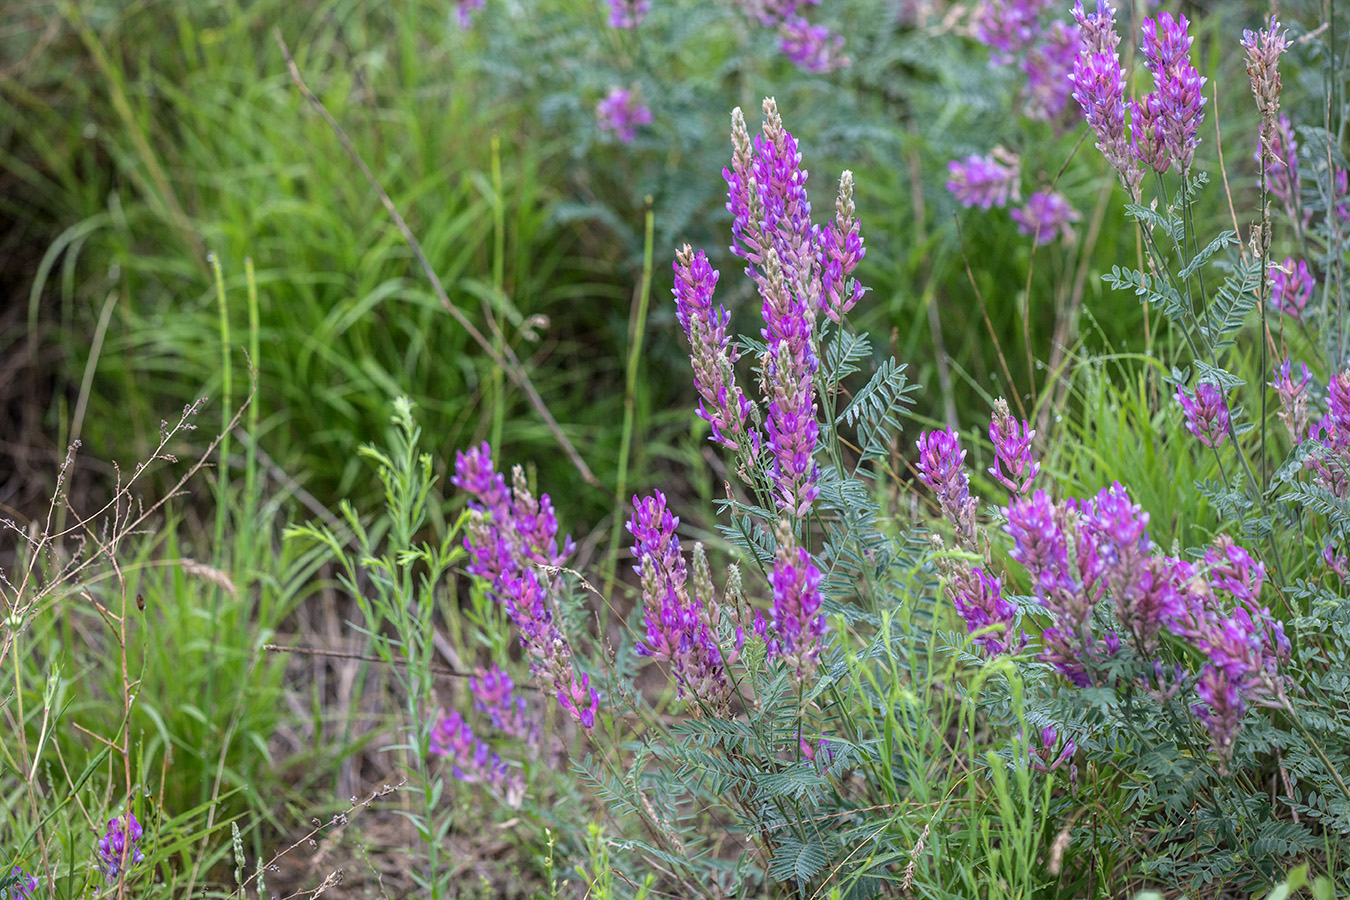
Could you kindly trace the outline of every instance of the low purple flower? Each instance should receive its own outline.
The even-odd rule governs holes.
[[[537,744],[539,739],[539,724],[530,718],[526,699],[515,692],[514,683],[508,674],[494,663],[489,669],[480,668],[469,679],[470,689],[475,698],[475,709],[488,715],[494,728],[529,745]]]
[[[1205,447],[1217,448],[1227,439],[1230,429],[1230,414],[1224,394],[1218,387],[1205,383],[1197,384],[1193,396],[1179,386],[1173,396],[1182,406],[1188,429]]]
[[[100,868],[109,884],[115,884],[124,871],[144,861],[145,857],[138,844],[143,835],[143,828],[134,815],[129,812],[126,817],[120,817],[108,820],[106,832],[97,843]]]
[[[472,14],[485,8],[485,0],[454,0],[454,9],[457,22],[460,28],[466,30],[472,26]]]
[[[1025,420],[1019,421],[1012,415],[1005,399],[1001,398],[995,401],[993,414],[989,428],[989,436],[995,451],[995,465],[987,471],[1014,493],[1025,493],[1041,469],[1031,450],[1031,443],[1036,433]]]
[[[1306,433],[1309,412],[1308,407],[1309,394],[1308,387],[1311,380],[1311,374],[1306,364],[1301,363],[1301,376],[1296,379],[1292,373],[1292,362],[1286,359],[1274,371],[1275,380],[1267,385],[1275,390],[1280,400],[1279,418],[1289,432],[1292,442],[1297,444],[1302,442]]]
[[[609,27],[617,29],[634,29],[638,27],[649,10],[651,6],[650,0],[607,0],[609,7]]]
[[[596,106],[597,125],[602,132],[611,132],[624,144],[630,143],[635,139],[637,126],[652,124],[653,118],[650,108],[638,101],[633,92],[619,87],[614,87]]]
[[[778,547],[771,576],[773,603],[769,625],[773,636],[767,640],[769,655],[781,658],[791,667],[798,681],[804,681],[816,666],[825,630],[825,617],[820,611],[822,601],[819,589],[821,574],[814,564],[806,548],[797,546],[787,520],[782,520],[776,530]]]
[[[0,900],[38,900],[38,892],[40,888],[40,883],[37,877],[30,875],[17,865],[11,869],[10,877],[16,880],[10,888],[0,889]]]
[[[1060,746],[1058,729],[1048,725],[1039,732],[1040,743],[1038,747],[1032,748],[1034,754],[1030,760],[1032,767],[1041,772],[1054,772],[1071,759],[1077,751],[1076,742],[1070,737],[1066,736]]]
[[[594,728],[596,715],[599,709],[599,695],[597,690],[590,686],[590,676],[582,672],[579,677],[566,684],[560,682],[557,695],[560,704],[582,728],[589,732]]]
[[[1304,312],[1315,291],[1316,283],[1305,261],[1287,257],[1282,264],[1270,264],[1272,290],[1269,305],[1272,310],[1288,315],[1297,320],[1302,320]]]
[[[736,383],[734,367],[739,355],[728,333],[730,314],[722,304],[713,305],[713,294],[720,274],[710,266],[704,251],[693,252],[686,244],[678,253],[674,264],[677,317],[691,346],[690,360],[700,398],[697,414],[711,425],[711,440],[733,451],[744,451],[753,458],[759,447],[759,433],[750,431],[747,421],[752,405]]]
[[[942,514],[955,526],[958,536],[970,545],[974,545],[976,533],[976,500],[970,496],[968,475],[963,464],[967,452],[961,448],[957,435],[948,428],[940,431],[922,432],[916,443],[919,451],[917,466],[919,480],[936,493]]]
[[[1026,635],[1015,631],[1017,606],[1002,596],[1002,580],[988,575],[981,567],[968,570],[958,566],[952,575],[949,588],[954,607],[967,625],[967,633],[973,635],[975,644],[987,657],[1018,652],[1026,643]]]
[[[780,46],[783,53],[799,68],[808,73],[823,74],[849,66],[852,62],[843,52],[844,38],[833,34],[826,25],[813,25],[805,18],[797,16],[785,20],[780,29]]]
[[[969,155],[963,160],[953,160],[947,163],[948,177],[946,188],[962,206],[986,209],[1006,206],[1011,198],[1016,198],[1019,176],[1019,161],[1016,156],[996,149],[992,155]]]
[[[1017,224],[1020,233],[1033,236],[1037,245],[1043,245],[1052,242],[1057,236],[1067,240],[1073,237],[1072,223],[1081,220],[1081,215],[1071,207],[1067,199],[1060,192],[1038,191],[1030,196],[1024,206],[1012,210],[1009,215]]]
[[[504,783],[508,768],[486,742],[476,737],[471,727],[456,710],[452,710],[437,721],[430,735],[429,753],[446,758],[450,764],[453,777],[467,783],[483,783],[496,786]]]

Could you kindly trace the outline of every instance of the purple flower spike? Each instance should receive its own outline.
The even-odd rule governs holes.
[[[762,311],[765,324],[762,334],[768,345],[764,363],[764,377],[769,393],[769,408],[766,426],[769,446],[774,456],[770,472],[777,488],[776,500],[780,509],[797,517],[804,516],[818,493],[819,468],[814,459],[819,430],[813,376],[819,364],[812,347],[814,312],[788,284],[776,251],[770,250],[766,261],[768,274]]]
[[[1197,696],[1203,703],[1194,707],[1194,712],[1209,733],[1212,745],[1219,759],[1221,771],[1225,770],[1231,758],[1236,739],[1241,730],[1246,707],[1239,684],[1221,668],[1207,664],[1203,669],[1196,687]]]
[[[1316,283],[1305,261],[1286,258],[1282,265],[1272,263],[1270,267],[1272,283],[1272,292],[1269,305],[1272,310],[1288,315],[1297,320],[1302,320],[1304,312],[1315,291]]]
[[[611,132],[624,144],[630,143],[636,138],[636,126],[652,124],[653,118],[650,108],[638,101],[631,91],[614,86],[605,98],[596,105],[597,125],[602,132]]]
[[[1350,579],[1350,557],[1337,549],[1334,545],[1329,543],[1323,549],[1321,556],[1323,564],[1342,579]]]
[[[1306,364],[1301,364],[1301,377],[1296,380],[1292,374],[1292,361],[1284,360],[1274,373],[1275,380],[1268,385],[1275,390],[1280,400],[1281,406],[1278,416],[1287,429],[1294,444],[1301,443],[1306,433],[1309,414],[1308,407],[1308,388],[1311,378],[1311,374]]]
[[[429,754],[446,758],[451,766],[451,774],[458,780],[468,783],[482,783],[494,786],[504,786],[508,769],[488,744],[475,736],[471,727],[457,711],[453,710],[438,720],[430,735]]]
[[[1024,115],[1033,120],[1057,122],[1062,118],[1067,107],[1072,87],[1070,80],[1074,64],[1081,46],[1081,34],[1078,27],[1056,19],[1043,35],[1041,41],[1028,48],[1020,64],[1026,83],[1022,93]]]
[[[1038,19],[1040,12],[1049,5],[1045,0],[982,0],[972,14],[973,33],[976,39],[994,51],[990,61],[1002,66],[1034,44],[1041,31]]]
[[[730,315],[723,305],[713,306],[713,294],[720,274],[710,266],[704,251],[693,252],[687,244],[678,253],[674,264],[677,317],[691,346],[690,360],[694,373],[695,385],[701,395],[697,415],[710,424],[712,433],[709,439],[733,451],[744,450],[753,457],[758,449],[758,435],[748,432],[747,419],[752,405],[736,384],[734,365],[739,356],[728,333]]]
[[[1156,20],[1148,18],[1143,21],[1142,51],[1153,77],[1161,114],[1161,124],[1170,157],[1184,173],[1189,171],[1199,139],[1198,127],[1203,117],[1200,111],[1205,101],[1202,92],[1206,79],[1201,77],[1189,60],[1188,52],[1194,39],[1187,34],[1188,22],[1183,15],[1174,20],[1170,13],[1164,11]]]
[[[1163,99],[1155,92],[1146,95],[1142,102],[1131,100],[1130,104],[1133,115],[1133,151],[1139,161],[1159,173],[1165,173],[1170,167],[1172,161],[1167,133]]]
[[[1035,460],[1031,450],[1031,442],[1036,433],[1025,420],[1020,421],[1013,417],[1005,400],[1001,398],[994,403],[994,412],[989,428],[989,436],[995,450],[995,466],[987,470],[1014,494],[1025,493],[1040,470],[1040,465]]]
[[[945,186],[963,207],[977,206],[983,209],[1006,206],[1011,198],[1016,198],[1019,176],[1019,161],[1017,157],[999,148],[991,155],[981,156],[973,154],[960,161],[952,160],[947,165],[949,177]]]
[[[955,609],[966,623],[969,635],[983,632],[974,638],[975,643],[985,655],[994,656],[1016,652],[1026,645],[1026,634],[1014,632],[1017,610],[1016,606],[1002,596],[1002,581],[979,568],[967,571],[959,567],[953,574],[949,587]]]
[[[1196,386],[1194,396],[1188,394],[1179,386],[1173,397],[1182,405],[1187,423],[1187,428],[1205,447],[1216,448],[1227,439],[1230,429],[1230,416],[1224,393],[1213,385],[1202,383]]]
[[[1134,154],[1126,119],[1127,108],[1124,98],[1124,75],[1116,51],[1119,40],[1115,27],[1111,7],[1103,0],[1098,0],[1096,14],[1085,14],[1080,0],[1075,6],[1074,15],[1079,25],[1082,42],[1082,51],[1075,61],[1071,82],[1074,88],[1073,93],[1097,139],[1096,145],[1119,175],[1122,183],[1135,201],[1139,201],[1142,172]]]
[[[797,546],[788,522],[783,519],[776,530],[778,548],[772,573],[773,605],[770,624],[774,636],[768,640],[769,653],[782,659],[791,666],[798,681],[804,681],[816,666],[825,630],[825,616],[820,613],[821,599],[819,588],[821,577],[806,548]]]
[[[583,672],[578,679],[574,679],[570,684],[559,688],[557,696],[561,706],[588,732],[594,728],[596,715],[599,708],[599,698],[598,691],[590,685],[589,675]]]
[[[488,714],[494,728],[529,745],[537,744],[539,739],[539,725],[531,720],[525,698],[515,693],[513,681],[507,673],[495,664],[486,670],[479,668],[469,680],[470,689],[475,697],[475,709]]]
[[[1215,542],[1205,553],[1204,559],[1208,568],[1211,587],[1227,591],[1236,600],[1248,606],[1254,606],[1265,579],[1265,566],[1254,560],[1245,548],[1235,544],[1229,535],[1221,534],[1216,538]]]
[[[109,884],[116,884],[123,872],[123,864],[128,869],[144,861],[144,855],[137,845],[143,834],[143,828],[132,813],[126,816],[108,820],[106,833],[97,843],[100,868]]]
[[[941,431],[921,433],[917,443],[919,454],[917,466],[919,479],[937,495],[941,512],[956,528],[958,536],[973,547],[975,541],[976,527],[975,519],[977,503],[969,491],[969,477],[963,466],[966,453],[960,446],[958,436],[948,428]]]
[[[845,170],[841,175],[839,192],[836,204],[836,218],[821,231],[821,249],[818,260],[821,268],[823,294],[822,298],[824,313],[837,324],[867,290],[852,277],[854,270],[866,254],[853,200],[853,177],[851,171]]]
[[[11,877],[18,880],[9,888],[0,890],[0,900],[38,900],[38,892],[40,888],[40,883],[37,877],[29,875],[20,867],[14,866],[11,871]]]
[[[1071,223],[1081,220],[1081,215],[1069,205],[1067,198],[1057,192],[1037,191],[1030,196],[1023,207],[1013,209],[1009,215],[1016,222],[1020,233],[1033,236],[1037,245],[1043,245],[1052,242],[1057,236],[1069,241],[1074,235]]]
[[[1289,119],[1281,113],[1275,122],[1269,139],[1268,158],[1266,162],[1266,178],[1270,193],[1279,200],[1291,219],[1297,219],[1297,206],[1301,188],[1297,150],[1299,145],[1294,135],[1294,129]],[[1260,147],[1253,156],[1258,164],[1262,163],[1263,153]],[[1305,225],[1308,217],[1305,212],[1304,219]]]
[[[823,25],[813,25],[803,17],[793,17],[784,21],[781,27],[781,49],[797,67],[808,73],[823,74],[849,66],[852,62],[843,52],[844,38],[838,35],[832,35],[828,27]]]
[[[609,7],[609,27],[617,29],[634,29],[638,27],[651,7],[650,0],[607,0]]]

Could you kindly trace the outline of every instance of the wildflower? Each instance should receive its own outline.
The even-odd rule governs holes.
[[[651,7],[650,0],[607,0],[610,9],[609,20],[609,27],[619,29],[634,29],[638,27]]]
[[[456,20],[460,28],[466,30],[472,26],[472,14],[483,9],[485,5],[485,0],[454,0]]]
[[[1321,561],[1334,573],[1342,579],[1350,578],[1350,557],[1336,548],[1333,544],[1329,543],[1322,550]]]
[[[919,454],[917,466],[919,479],[937,495],[941,512],[956,528],[958,535],[970,545],[974,546],[976,531],[976,502],[969,493],[969,477],[962,466],[967,452],[961,449],[957,435],[949,429],[921,433],[917,443]]]
[[[1080,28],[1055,19],[1043,34],[1042,39],[1029,47],[1019,63],[1025,81],[1023,93],[1023,113],[1032,120],[1047,121],[1060,120],[1068,104],[1071,90],[1070,78],[1081,41]]]
[[[429,753],[447,758],[451,766],[452,775],[458,780],[470,783],[500,784],[505,778],[507,767],[488,744],[475,736],[471,727],[457,711],[453,710],[438,720],[431,732]]]
[[[1239,685],[1221,668],[1207,664],[1202,670],[1196,688],[1201,703],[1193,707],[1194,713],[1209,732],[1211,743],[1219,759],[1221,771],[1225,770],[1231,758],[1237,736],[1241,730],[1246,707]]]
[[[579,677],[565,683],[559,680],[557,695],[560,705],[588,732],[594,728],[596,715],[599,707],[599,698],[598,691],[590,685],[589,674],[581,673]]]
[[[1023,207],[1013,209],[1010,214],[1017,224],[1020,233],[1034,236],[1037,246],[1049,243],[1059,236],[1067,240],[1073,237],[1072,222],[1080,221],[1081,215],[1069,205],[1067,198],[1058,192],[1038,191],[1030,196]]]
[[[1036,433],[1025,420],[1020,421],[1013,417],[1005,399],[1001,398],[994,403],[994,412],[989,428],[989,436],[995,451],[995,465],[987,471],[1014,493],[1025,493],[1040,470],[1040,466],[1031,452],[1031,442]]]
[[[1197,385],[1193,396],[1179,386],[1173,397],[1182,405],[1188,429],[1205,447],[1216,448],[1226,440],[1230,429],[1230,416],[1224,393],[1218,388],[1205,382]]]
[[[1033,749],[1034,756],[1030,760],[1032,767],[1041,772],[1054,772],[1073,757],[1077,750],[1076,743],[1071,737],[1066,736],[1058,753],[1055,752],[1059,739],[1058,730],[1052,726],[1047,726],[1039,731],[1040,746]]]
[[[1271,310],[1288,315],[1297,320],[1302,320],[1304,311],[1315,290],[1316,283],[1305,261],[1286,258],[1282,265],[1271,264],[1270,269],[1272,282],[1271,297],[1269,303]]]
[[[806,548],[798,546],[786,519],[780,521],[775,533],[778,545],[771,577],[773,592],[773,605],[770,622],[774,636],[768,643],[770,654],[781,658],[792,667],[797,679],[802,682],[815,667],[825,630],[825,616],[820,612],[821,600],[819,589],[821,577]]]
[[[813,377],[819,363],[812,347],[814,312],[798,294],[790,289],[776,252],[770,249],[767,258],[768,279],[762,308],[765,326],[761,333],[768,345],[764,361],[764,376],[769,396],[769,408],[766,426],[769,446],[773,454],[770,472],[777,489],[776,500],[780,509],[794,516],[804,516],[818,493],[819,468],[813,459],[819,437]]]
[[[1040,34],[1038,19],[1040,12],[1049,5],[1045,0],[983,0],[975,9],[972,16],[973,33],[976,39],[994,51],[991,62],[1001,65],[1006,64],[1029,47]]]
[[[1301,378],[1295,381],[1291,373],[1292,362],[1285,359],[1274,371],[1275,380],[1268,385],[1276,391],[1280,401],[1279,418],[1289,432],[1293,443],[1297,444],[1302,441],[1306,430],[1308,418],[1308,386],[1312,377],[1306,364],[1301,364]]]
[[[1142,51],[1154,79],[1155,89],[1160,99],[1161,124],[1170,157],[1185,174],[1189,172],[1198,142],[1198,127],[1203,118],[1200,110],[1205,101],[1202,90],[1206,81],[1189,61],[1188,52],[1194,39],[1187,33],[1188,23],[1184,15],[1174,19],[1170,13],[1162,12],[1157,19],[1146,18],[1143,23]]]
[[[710,709],[723,710],[728,696],[724,656],[713,631],[715,608],[710,572],[700,546],[695,550],[695,577],[690,585],[675,529],[680,521],[667,510],[664,495],[659,491],[646,498],[633,497],[634,512],[626,526],[634,539],[633,551],[642,588],[645,622],[645,639],[637,645],[638,654],[670,663],[679,697],[692,696]]]
[[[123,866],[129,869],[143,861],[145,857],[137,844],[143,835],[143,828],[132,813],[128,813],[127,817],[120,817],[109,820],[105,834],[97,843],[99,864],[109,884],[116,883],[123,872]]]
[[[1220,534],[1204,555],[1211,586],[1225,591],[1244,604],[1254,604],[1261,590],[1265,577],[1264,565],[1254,560],[1246,549],[1234,543],[1228,535]]]
[[[713,306],[712,295],[720,274],[710,266],[703,251],[693,252],[686,244],[677,254],[674,268],[676,276],[673,292],[676,298],[677,316],[691,347],[690,360],[700,397],[697,415],[710,424],[712,432],[710,439],[733,451],[744,450],[753,456],[758,447],[758,433],[749,433],[746,420],[752,405],[736,384],[734,367],[739,355],[728,334],[730,314],[723,305]]]
[[[839,191],[836,203],[836,218],[821,231],[821,248],[818,259],[821,269],[823,310],[832,321],[838,323],[867,290],[851,276],[866,252],[859,232],[860,224],[856,218],[853,197],[853,175],[846,169],[841,175]]]
[[[948,588],[955,608],[966,624],[969,634],[975,635],[974,642],[986,655],[995,656],[1020,650],[1026,643],[1026,634],[1015,635],[1014,629],[1018,608],[1002,596],[1002,580],[989,575],[981,568],[966,570],[959,566],[953,574]]]
[[[11,871],[10,876],[14,881],[10,888],[0,889],[0,900],[37,900],[40,883],[37,877],[30,875],[18,866],[14,866]]]
[[[1080,0],[1074,7],[1074,15],[1080,27],[1082,49],[1075,60],[1071,81],[1074,87],[1073,97],[1079,104],[1089,125],[1097,137],[1096,145],[1119,175],[1124,186],[1137,203],[1140,198],[1141,171],[1132,149],[1132,141],[1128,130],[1124,97],[1124,75],[1115,49],[1119,42],[1119,37],[1115,30],[1112,10],[1105,0],[1098,0],[1096,14],[1085,14]]]
[[[592,729],[599,702],[598,690],[589,686],[589,676],[583,673],[579,680],[573,665],[570,644],[557,625],[545,590],[534,570],[525,570],[502,583],[501,587],[507,612],[521,634],[521,644],[530,660],[531,672],[545,680],[556,694],[564,710],[587,730]]]
[[[1131,100],[1130,105],[1133,115],[1133,153],[1138,160],[1159,173],[1165,173],[1170,167],[1172,160],[1168,142],[1164,112],[1164,100],[1156,91],[1145,96],[1142,102]]]
[[[650,108],[639,102],[631,91],[615,86],[596,106],[597,123],[600,130],[614,133],[622,143],[630,143],[636,138],[636,126],[652,124],[653,119]]]
[[[527,744],[536,744],[539,738],[539,725],[530,719],[526,699],[514,692],[514,683],[508,674],[494,663],[489,669],[478,668],[475,675],[469,678],[470,689],[475,698],[475,709],[488,715],[494,728]]]
[[[1242,44],[1247,54],[1246,66],[1258,110],[1264,120],[1273,121],[1279,109],[1279,99],[1281,91],[1281,82],[1278,66],[1279,57],[1287,50],[1287,33],[1283,31],[1277,19],[1272,15],[1267,28],[1259,31],[1244,31]]]
[[[963,207],[977,206],[986,210],[995,206],[1002,207],[1018,195],[1017,186],[1019,178],[1019,159],[998,147],[992,155],[969,155],[963,160],[953,160],[947,163],[949,178],[945,186]]]
[[[844,40],[842,36],[832,34],[826,25],[813,25],[803,17],[793,17],[785,20],[780,29],[780,47],[795,66],[809,73],[825,74],[851,65],[851,59],[842,53]]]

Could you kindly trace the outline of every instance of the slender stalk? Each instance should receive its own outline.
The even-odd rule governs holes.
[[[638,294],[635,299],[636,311],[632,318],[626,373],[623,422],[617,469],[613,517],[607,558],[604,597],[611,595],[616,574],[618,549],[622,531],[628,483],[628,469],[635,414],[635,399],[639,366],[649,306],[653,264],[654,232],[653,198],[649,195],[646,199],[643,264]]]

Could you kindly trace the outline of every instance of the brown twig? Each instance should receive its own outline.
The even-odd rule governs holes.
[[[279,29],[275,29],[274,34],[287,65],[292,80],[302,94],[331,128],[346,152],[375,191],[414,255],[442,305],[488,356],[524,394],[543,420],[555,439],[586,482],[593,486],[599,486],[598,480],[554,419],[523,369],[517,355],[506,340],[500,341],[501,353],[452,301],[409,226],[358,151],[343,128],[306,84]],[[489,324],[497,336],[502,334],[489,310],[485,309]]]

